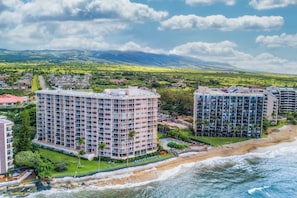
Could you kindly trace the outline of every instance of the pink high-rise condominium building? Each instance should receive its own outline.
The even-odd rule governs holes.
[[[92,93],[61,90],[44,90],[36,92],[37,98],[37,136],[35,142],[41,145],[70,153],[76,153],[80,150],[84,150],[89,156],[97,156],[99,151],[102,156],[118,159],[123,159],[155,152],[157,149],[157,123],[158,101],[159,95],[154,91],[132,87],[122,89],[107,89],[101,93]],[[98,146],[101,142],[105,142],[107,147],[102,151],[98,150]],[[85,144],[79,145],[78,140],[83,137]],[[129,137],[130,131],[135,131],[135,135],[133,138]]]

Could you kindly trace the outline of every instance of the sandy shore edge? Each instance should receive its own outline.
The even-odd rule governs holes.
[[[53,188],[58,188],[65,187],[66,184],[75,183],[75,187],[84,184],[84,186],[92,185],[101,188],[128,186],[132,186],[136,184],[143,184],[158,180],[164,172],[173,170],[178,167],[188,164],[197,162],[215,157],[224,157],[236,155],[242,155],[250,152],[260,147],[265,147],[275,145],[279,143],[294,141],[297,136],[297,126],[293,125],[287,125],[276,130],[269,128],[269,134],[267,138],[255,139],[247,140],[247,141],[230,144],[219,147],[212,147],[207,151],[196,153],[191,153],[167,160],[138,167],[133,167],[115,171],[100,173],[90,176],[79,178],[68,177],[62,178],[54,178],[51,184]]]

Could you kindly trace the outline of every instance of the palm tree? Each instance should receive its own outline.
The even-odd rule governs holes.
[[[77,143],[77,144],[81,150],[81,144],[82,146],[85,142],[85,138],[79,138],[79,139]]]
[[[240,127],[236,126],[234,128],[234,132],[233,137],[237,137],[240,130]]]
[[[132,130],[133,131],[130,131],[128,136],[129,138],[129,143],[133,138],[133,153],[134,151],[134,136],[136,135],[136,131]],[[128,168],[128,163],[129,155],[128,157],[129,153],[129,146],[127,146],[127,166]],[[134,156],[134,153],[133,154]]]
[[[210,124],[209,120],[204,120],[203,123],[203,133],[201,134],[204,134],[205,129],[207,129],[207,132],[209,132],[210,128],[209,129]],[[203,136],[203,135],[202,135],[202,136]]]
[[[255,137],[259,137],[259,135],[257,133],[258,126],[259,125],[255,124],[253,126],[253,132]]]
[[[98,172],[100,172],[100,167],[101,155],[101,151],[103,151],[106,146],[106,143],[104,142],[100,142],[100,144],[98,146]]]
[[[241,136],[239,137],[243,137],[243,133],[247,134],[248,132],[248,128],[245,124],[244,126],[243,124],[241,132]]]
[[[75,178],[77,174],[78,168],[83,167],[81,165],[80,158],[81,160],[81,156],[83,156],[86,152],[84,150],[80,150],[78,153],[78,162],[74,176]]]
[[[167,136],[168,134],[169,129],[170,131],[170,127],[166,124],[164,124],[164,132]]]
[[[78,162],[74,176],[75,177],[76,177],[78,168],[81,167],[81,156],[85,154],[85,151],[83,150],[81,150],[79,151],[77,155],[78,157]],[[85,138],[79,138],[79,140],[77,142],[77,146],[79,146],[79,149],[81,149],[81,144],[82,146],[85,142]]]
[[[170,130],[169,126],[167,124],[163,124],[165,125],[162,125],[162,131],[167,137],[168,135],[168,133]]]
[[[178,128],[176,128],[172,130],[172,133],[174,134],[172,134],[174,138],[178,139],[180,133],[180,129]]]
[[[80,150],[78,154],[79,162],[78,161],[79,167],[81,167],[80,160],[80,159],[83,154],[81,156],[80,153],[82,153],[81,144],[82,146],[85,142],[85,138],[79,138],[78,143],[77,141],[77,145],[78,145]]]
[[[201,128],[201,136],[203,136],[202,131],[203,133],[203,120],[201,119],[197,119],[195,124],[196,124],[195,128],[196,127],[195,135],[196,135],[199,133],[197,132],[198,130],[199,125]]]

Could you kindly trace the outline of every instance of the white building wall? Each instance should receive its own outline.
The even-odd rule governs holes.
[[[0,174],[6,173],[9,170],[7,169],[13,168],[13,141],[12,130],[13,122],[9,121],[5,119],[0,119]]]

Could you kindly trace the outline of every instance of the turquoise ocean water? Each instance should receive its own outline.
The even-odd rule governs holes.
[[[166,172],[161,175],[159,180],[144,185],[111,186],[107,189],[101,189],[94,186],[90,186],[79,189],[69,190],[54,189],[30,195],[31,198],[42,198],[46,197],[55,198],[73,198],[104,197],[111,198],[115,197],[124,198],[136,197],[169,198],[181,197],[181,198],[204,197],[240,198],[241,197],[267,197],[284,198],[297,197],[297,141],[289,143],[284,143],[274,146],[265,148],[261,148],[253,152],[244,155],[210,159],[200,162],[185,165]]]

